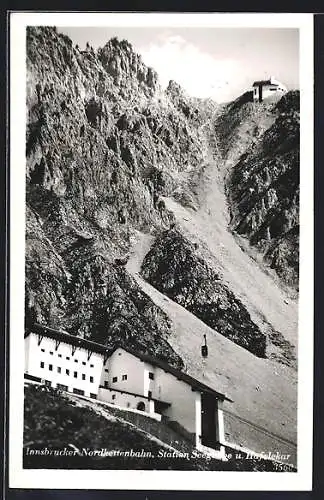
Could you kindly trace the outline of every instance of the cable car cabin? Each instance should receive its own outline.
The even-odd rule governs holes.
[[[203,358],[207,358],[208,356],[208,349],[207,345],[203,345],[201,348],[201,354]]]
[[[201,354],[203,358],[207,358],[208,356],[208,350],[207,343],[206,334],[202,335],[204,336],[204,345],[202,345],[201,350]]]

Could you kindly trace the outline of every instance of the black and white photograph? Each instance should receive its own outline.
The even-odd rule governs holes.
[[[10,482],[19,487],[116,488],[128,488],[144,484],[161,489],[170,487],[169,471],[179,472],[180,488],[209,489],[302,488],[312,483],[312,266],[310,254],[312,250],[312,16],[305,14],[215,15],[16,13],[11,18],[11,180],[11,218],[11,344],[18,348],[10,356],[11,377],[10,416]]]

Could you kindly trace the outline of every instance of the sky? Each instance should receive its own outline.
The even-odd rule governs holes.
[[[143,62],[157,71],[161,85],[165,88],[171,78],[180,84],[188,94],[197,97],[211,98],[218,102],[225,102],[234,99],[251,88],[253,81],[273,76],[291,89],[299,88],[299,30],[294,28],[208,28],[192,27],[188,28],[148,27],[59,27],[58,31],[65,33],[82,49],[88,41],[95,49],[104,45],[111,38],[116,36],[120,39],[126,39],[132,44],[135,51],[142,56]]]

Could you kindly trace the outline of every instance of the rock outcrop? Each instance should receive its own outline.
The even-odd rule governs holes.
[[[246,235],[252,245],[256,246],[264,254],[264,258],[277,273],[284,282],[293,287],[298,287],[299,241],[299,92],[291,92],[282,97],[272,112],[277,114],[275,121],[263,134],[258,141],[251,145],[241,157],[228,176],[227,189],[232,218],[231,227],[239,234]]]
[[[163,233],[155,242],[144,260],[142,267],[142,276],[157,289],[194,314],[208,325],[237,344],[260,357],[264,357],[266,348],[266,338],[252,321],[248,312],[241,302],[228,288],[216,272],[199,254],[194,243],[190,242],[178,229],[174,228]]]

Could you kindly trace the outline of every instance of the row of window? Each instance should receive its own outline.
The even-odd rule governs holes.
[[[71,358],[69,356],[65,356],[66,360],[70,360]],[[49,351],[50,356],[51,355],[54,355],[54,352],[53,351]],[[79,361],[79,360],[75,358],[74,361],[74,362],[78,363]],[[84,361],[82,361],[82,365],[86,365],[87,363]],[[59,353],[58,356],[60,358],[62,358],[62,354]],[[41,352],[45,352],[45,349],[43,348],[42,347]],[[90,367],[93,368],[94,366],[94,364],[90,364]]]
[[[57,389],[62,389],[60,390],[68,391],[68,386],[59,383],[56,385]],[[72,389],[73,393],[80,395],[84,395],[85,393],[84,391],[76,388],[74,388]],[[48,380],[45,380],[45,385],[48,386],[52,386],[52,382]],[[93,393],[90,393],[90,398],[97,399],[97,394]]]
[[[49,371],[53,371],[53,366],[54,365],[50,364],[48,366]],[[74,371],[73,374],[74,378],[78,378],[78,372]],[[58,366],[57,368],[57,372],[60,373],[62,373],[62,368]],[[94,377],[90,375],[89,379],[92,384],[94,381]],[[45,368],[45,364],[44,362],[40,362],[40,366],[41,368]],[[70,371],[69,369],[65,369],[65,373],[66,375],[70,375]],[[82,380],[86,380],[86,374],[81,374],[81,376]]]
[[[153,372],[149,372],[149,379],[154,380],[154,374]],[[116,376],[115,375],[112,379],[113,384],[114,383],[118,381],[118,377]],[[123,381],[127,380],[127,374],[123,374],[121,380]],[[105,381],[105,387],[107,387],[108,383],[108,381]],[[108,370],[104,370],[107,371],[108,373]]]

